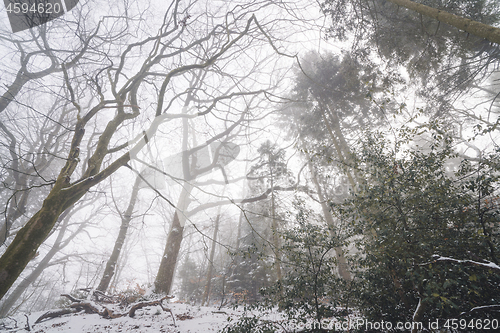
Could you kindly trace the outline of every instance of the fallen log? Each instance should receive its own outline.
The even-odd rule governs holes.
[[[41,316],[35,321],[35,324],[37,324],[41,322],[46,319],[50,319],[63,316],[63,315],[75,313],[79,312],[77,310],[73,308],[68,308],[70,309],[61,309],[57,310],[49,311],[45,313]]]
[[[47,312],[38,318],[35,324],[39,323],[44,320],[63,316],[64,315],[77,313],[83,311],[90,314],[98,314],[102,317],[108,319],[113,319],[125,316],[134,317],[137,310],[141,309],[148,306],[160,306],[162,310],[170,313],[175,327],[176,325],[175,318],[171,310],[163,305],[162,302],[166,299],[173,298],[170,296],[166,296],[159,300],[147,301],[140,302],[133,304],[127,312],[121,313],[116,313],[112,310],[102,305],[92,302],[76,298],[67,294],[60,295],[69,299],[73,302],[68,309],[64,309]]]
[[[174,315],[170,309],[163,306],[162,302],[165,298],[160,299],[162,300],[157,300],[146,302],[140,302],[133,305],[129,311],[128,314],[129,317],[134,317],[137,310],[147,306],[158,306],[158,305],[164,310],[162,311],[170,312],[171,315],[174,323],[174,326],[176,326]]]

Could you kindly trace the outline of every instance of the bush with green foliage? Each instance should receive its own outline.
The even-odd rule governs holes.
[[[237,322],[226,325],[221,331],[221,333],[250,333],[248,332],[257,333],[272,333],[276,332],[276,328],[274,323],[269,321],[262,321],[259,317],[254,315],[255,316],[243,316],[239,318]]]
[[[371,135],[357,152],[356,168],[366,181],[352,197],[343,204],[332,206],[333,210],[350,224],[357,235],[356,239],[357,257],[352,261],[358,283],[356,290],[357,305],[367,319],[377,321],[420,321],[425,322],[439,318],[468,318],[472,315],[488,318],[498,314],[493,306],[500,302],[500,270],[496,270],[498,259],[500,222],[498,189],[499,177],[498,152],[478,162],[462,161],[456,173],[446,169],[451,159],[456,159],[451,140],[435,131],[434,142],[426,151],[408,148],[413,132],[405,130],[400,133],[407,139],[396,143],[392,149],[382,135]]]
[[[317,220],[312,211],[306,209],[301,201],[295,201],[295,207],[299,209],[296,218],[296,226],[283,232],[283,245],[280,250],[284,257],[282,263],[284,270],[283,279],[274,285],[261,291],[264,295],[268,296],[268,300],[275,304],[291,319],[314,320],[319,322],[324,318],[328,318],[339,313],[338,307],[345,304],[346,283],[336,275],[336,269],[337,263],[334,248],[340,245],[341,240],[320,221],[313,222]]]

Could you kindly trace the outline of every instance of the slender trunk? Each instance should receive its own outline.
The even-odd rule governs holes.
[[[202,300],[202,306],[208,305],[208,299],[210,292],[212,275],[213,273],[214,262],[215,250],[217,242],[217,236],[219,228],[220,218],[220,213],[221,207],[219,206],[217,217],[216,216],[214,231],[212,240],[210,256],[209,258],[207,274],[206,279],[206,283],[204,293]]]
[[[449,13],[448,12],[431,7],[408,0],[387,0],[390,2],[414,11],[421,14],[432,18],[449,25],[465,31],[481,38],[484,38],[496,44],[500,44],[500,28],[498,28],[475,21]]]
[[[221,209],[223,207],[219,205],[215,222],[214,230],[211,247],[211,251],[209,259],[206,279],[206,283],[203,297],[202,298],[202,306],[208,304],[208,300],[210,292],[212,275],[213,274],[214,262],[215,250],[217,243],[217,237],[219,229]],[[225,192],[225,186],[224,188],[221,195]]]
[[[328,130],[332,139],[340,161],[343,165],[348,166],[352,165],[352,159],[350,150],[346,140],[342,132],[340,121],[336,112],[329,109],[330,108],[326,108],[329,112],[329,116],[331,119],[332,126],[330,122],[326,116],[326,110],[322,115]],[[349,170],[344,171],[347,175],[348,179],[353,191],[356,191],[356,184],[364,184],[364,179],[358,175],[355,169],[353,169],[354,178]],[[376,239],[377,233],[375,229],[371,226],[370,230],[372,234]],[[339,139],[337,140],[336,135]]]
[[[127,257],[125,256],[120,256],[117,263],[115,268],[115,272],[110,283],[111,289],[109,286],[107,290],[110,293],[116,293],[116,287],[121,278],[121,275],[127,263]],[[124,244],[124,248],[128,245]],[[126,243],[128,241],[127,237],[126,239]]]
[[[412,319],[413,323],[422,322],[423,320],[423,315],[424,315],[427,308],[427,303],[420,296],[419,301],[419,302],[415,311]],[[411,333],[417,333],[418,331],[418,325],[412,325]]]
[[[238,225],[237,234],[236,244],[235,245],[236,251],[238,251],[240,247],[241,237],[242,228],[243,222],[245,218],[244,209],[244,204],[242,204],[240,208],[241,210],[240,212]],[[245,182],[242,187],[242,193],[240,197],[245,198],[246,194],[246,190],[248,185],[246,179]],[[236,266],[239,265],[240,254],[237,254],[235,261]],[[248,169],[248,165],[249,163],[247,161],[245,168],[245,176],[247,173]],[[248,155],[247,158],[248,160]]]
[[[122,248],[125,242],[126,237],[129,225],[132,218],[132,214],[136,203],[139,190],[139,186],[141,182],[141,178],[137,177],[133,186],[132,191],[131,197],[127,209],[121,218],[122,222],[121,224],[119,233],[115,242],[114,248],[110,257],[107,262],[103,275],[99,284],[97,288],[98,291],[105,292],[108,288],[116,269],[118,260],[120,256]]]
[[[274,183],[272,169],[271,167],[271,188],[273,189],[271,193],[271,208],[272,228],[273,242],[275,258],[275,266],[277,282],[282,280],[281,266],[280,261],[281,261],[280,250],[280,245],[278,232],[279,232],[278,220],[276,219],[275,212],[275,202],[274,187]]]
[[[11,200],[9,204],[8,212],[6,217],[5,222],[0,228],[0,244],[4,244],[8,237],[10,233],[10,229],[14,222],[26,212],[26,208],[30,191],[23,189],[24,186],[28,187],[25,182],[16,185],[16,190],[20,192],[15,193]],[[21,177],[26,178],[27,177]]]
[[[238,251],[240,247],[242,227],[243,221],[245,217],[244,216],[244,211],[243,213],[244,205],[241,206],[241,211],[239,217],[238,225],[237,230],[237,235],[235,247],[236,251]],[[237,260],[239,257],[239,255],[237,255],[236,258]]]
[[[325,112],[322,113],[323,118],[328,130],[336,151],[339,160],[342,164],[342,165],[346,166],[347,164],[346,158],[344,157],[344,153],[341,146],[334,133],[329,121],[328,120],[326,116]],[[351,174],[348,170],[346,170],[346,174],[348,178],[349,182],[353,189],[354,190],[356,186],[354,179]]]
[[[185,212],[189,205],[190,201],[189,197],[194,186],[189,182],[192,180],[191,173],[196,165],[196,158],[193,156],[190,164],[190,154],[187,154],[189,142],[189,122],[187,118],[182,119],[182,161],[183,179],[184,179],[182,191],[174,215],[171,227],[168,234],[164,252],[155,281],[155,293],[169,294],[172,286],[179,252],[183,237],[183,233],[185,222]],[[191,98],[189,95],[185,103],[185,108],[189,103]]]
[[[326,203],[324,195],[321,187],[316,177],[316,174],[310,161],[309,162],[309,167],[311,174],[312,179],[317,191],[323,214],[325,219],[327,223],[330,228],[335,228],[335,223],[332,215]],[[340,277],[347,281],[351,281],[351,276],[349,271],[349,267],[341,246],[336,246],[334,250],[336,254],[338,263],[338,272]]]

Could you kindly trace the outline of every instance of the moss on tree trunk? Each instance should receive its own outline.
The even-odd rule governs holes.
[[[408,0],[387,0],[390,2],[414,11],[442,22],[479,37],[484,38],[492,42],[500,45],[500,29],[495,27],[452,14],[432,7],[427,6]]]
[[[35,255],[38,248],[49,234],[63,210],[66,202],[65,196],[61,193],[60,189],[54,188],[47,198],[43,203],[42,207],[27,223],[18,233],[10,245],[0,259],[0,299],[3,297],[24,269],[28,263]]]

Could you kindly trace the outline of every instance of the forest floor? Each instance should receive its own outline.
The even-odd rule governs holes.
[[[126,316],[114,319],[106,319],[96,314],[89,314],[81,313],[64,315],[60,317],[45,320],[39,323],[34,324],[38,318],[47,311],[28,314],[18,314],[12,317],[0,319],[0,332],[20,332],[49,333],[61,332],[74,333],[114,333],[123,332],[146,333],[185,333],[218,332],[230,323],[234,323],[245,313],[243,307],[235,308],[224,308],[192,306],[187,304],[171,303],[167,306],[173,313],[165,312],[158,306],[151,306],[138,310],[133,318]],[[284,320],[278,312],[270,312],[261,318],[278,323]],[[172,315],[175,319],[175,325],[173,320]]]

